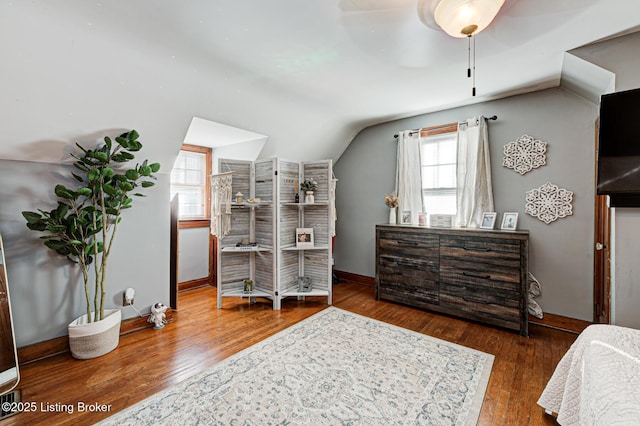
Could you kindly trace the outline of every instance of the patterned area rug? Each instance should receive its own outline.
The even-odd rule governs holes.
[[[494,356],[342,310],[330,307],[271,337],[228,358],[212,367],[105,420],[102,425],[164,425],[227,424],[258,425],[274,424],[383,425],[419,424],[432,425],[469,425],[477,422],[493,362]]]

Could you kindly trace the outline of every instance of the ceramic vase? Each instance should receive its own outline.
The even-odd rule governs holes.
[[[305,203],[311,204],[314,203],[314,195],[313,191],[308,191],[306,192],[305,193]]]

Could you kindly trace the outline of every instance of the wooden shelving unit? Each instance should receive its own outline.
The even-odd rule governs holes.
[[[260,203],[232,203],[231,232],[219,240],[218,259],[218,307],[222,308],[223,297],[242,297],[247,298],[264,297],[273,300],[273,309],[279,310],[284,298],[326,297],[328,305],[332,303],[332,273],[331,269],[332,249],[330,232],[332,216],[331,184],[332,174],[332,161],[296,162],[277,159],[260,160],[253,162],[237,160],[219,159],[219,171],[234,171],[232,193],[242,192],[247,199],[260,198]],[[309,177],[318,183],[314,203],[294,203],[296,185]],[[296,228],[314,228],[314,247],[296,247]],[[299,277],[310,277],[312,287],[311,291],[300,291],[298,284]],[[244,279],[253,279],[254,291],[248,294],[243,291]],[[244,239],[257,243],[256,247],[236,247]]]

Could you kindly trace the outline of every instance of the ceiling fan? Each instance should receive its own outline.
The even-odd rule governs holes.
[[[468,63],[467,76],[473,79],[472,95],[476,96],[475,79],[475,40],[474,36],[489,26],[506,1],[504,0],[359,0],[341,0],[338,7],[345,12],[360,12],[375,13],[383,20],[390,19],[393,14],[398,15],[415,4],[419,20],[427,27],[439,31],[443,31],[451,37],[468,39]],[[406,19],[407,13],[401,14]]]

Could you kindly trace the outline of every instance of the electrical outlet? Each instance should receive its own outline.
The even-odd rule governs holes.
[[[123,306],[126,306],[133,305],[134,301],[135,292],[133,288],[128,288],[124,291],[123,296]]]

